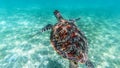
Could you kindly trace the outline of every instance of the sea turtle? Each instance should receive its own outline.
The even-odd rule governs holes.
[[[75,24],[75,22],[79,20],[81,18],[67,20],[63,18],[58,10],[55,10],[54,13],[55,17],[56,17],[58,22],[55,25],[49,24],[42,28],[41,31],[43,32],[48,30],[51,29],[51,31],[50,40],[53,46],[53,47],[57,53],[63,57],[68,59],[70,63],[69,68],[78,68],[78,62],[82,63],[86,63],[84,64],[88,67],[86,68],[94,68],[94,66],[90,60],[88,58],[88,44],[87,40],[85,36],[81,31],[82,30],[79,30]]]

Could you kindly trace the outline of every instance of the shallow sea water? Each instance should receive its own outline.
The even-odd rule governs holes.
[[[54,24],[57,22],[56,19],[53,14],[54,9],[44,9],[36,8],[26,9],[22,9],[16,8],[18,9],[13,9],[9,10],[5,9],[0,9],[1,13],[0,11],[0,68],[67,68],[69,67],[69,63],[67,59],[65,59],[58,55],[52,47],[50,43],[49,36],[50,38],[50,31],[49,31],[42,33],[39,32],[41,28],[48,24],[49,23]],[[76,22],[76,24],[80,30],[82,30],[86,36],[88,40],[89,44],[89,57],[94,64],[95,66],[95,68],[119,68],[120,66],[120,45],[119,47],[120,41],[120,14],[119,12],[120,10],[104,9],[83,9],[85,8],[79,9],[60,9],[62,8],[58,9],[64,17],[64,18],[69,19],[80,17],[81,19],[80,21]],[[79,68],[86,68],[84,64],[80,64],[79,62]]]

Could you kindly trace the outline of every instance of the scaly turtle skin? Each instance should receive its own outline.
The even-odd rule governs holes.
[[[55,9],[54,14],[58,21],[59,22],[54,25],[54,26],[50,24],[49,24],[42,29],[42,32],[50,29],[52,30],[51,33],[50,40],[52,44],[54,49],[55,49],[57,53],[63,57],[68,59],[69,61],[70,59],[70,66],[68,67],[73,68],[77,68],[78,66],[78,62],[83,63],[85,63],[87,67],[88,68],[94,68],[93,64],[92,63],[88,58],[87,53],[88,55],[88,43],[86,38],[82,32],[78,29],[74,22],[78,21],[80,18],[70,20],[66,20],[63,18],[58,10],[56,10]]]

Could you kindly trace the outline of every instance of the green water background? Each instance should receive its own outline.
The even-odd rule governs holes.
[[[80,30],[81,29],[84,33],[88,40],[89,44],[89,57],[94,64],[96,68],[119,68],[120,66],[120,45],[119,47],[120,41],[120,27],[120,12],[118,0],[112,1],[113,0],[99,1],[101,0],[95,1],[86,0],[84,1],[80,0],[80,1],[76,0],[76,1],[71,0],[67,1],[57,1],[47,0],[49,1],[35,0],[36,1],[30,0],[19,1],[15,0],[14,1],[6,0],[1,0],[0,3],[1,3],[0,10],[0,68],[68,68],[69,64],[67,59],[64,59],[55,52],[50,43],[49,37],[50,35],[50,31],[43,33],[42,33],[35,35],[40,29],[49,23],[54,24],[57,22],[55,16],[54,18],[53,11],[56,9],[58,9],[66,19],[70,19],[74,18],[81,17],[81,20],[76,23],[76,24]],[[85,68],[85,64],[79,64],[79,68]]]

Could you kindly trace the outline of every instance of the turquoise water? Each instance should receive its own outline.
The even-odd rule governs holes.
[[[54,24],[57,22],[55,16],[54,18],[53,11],[56,9],[58,9],[66,19],[73,18],[81,17],[81,20],[76,23],[76,24],[80,30],[81,29],[85,34],[88,39],[89,45],[89,57],[93,62],[95,66],[95,68],[119,68],[120,66],[120,45],[119,47],[120,41],[120,14],[119,1],[115,0],[114,2],[110,0],[102,1],[99,0],[95,1],[86,0],[84,1],[80,0],[73,1],[75,0],[63,1],[54,1],[50,0],[46,1],[39,0],[28,0],[20,1],[14,0],[16,1],[5,0],[1,0],[0,3],[0,54],[0,68],[68,68],[69,64],[68,60],[63,58],[56,53],[52,47],[50,43],[49,37],[50,35],[50,31],[43,33],[36,34],[40,29],[49,23]],[[86,68],[84,64],[79,64],[79,68]]]

